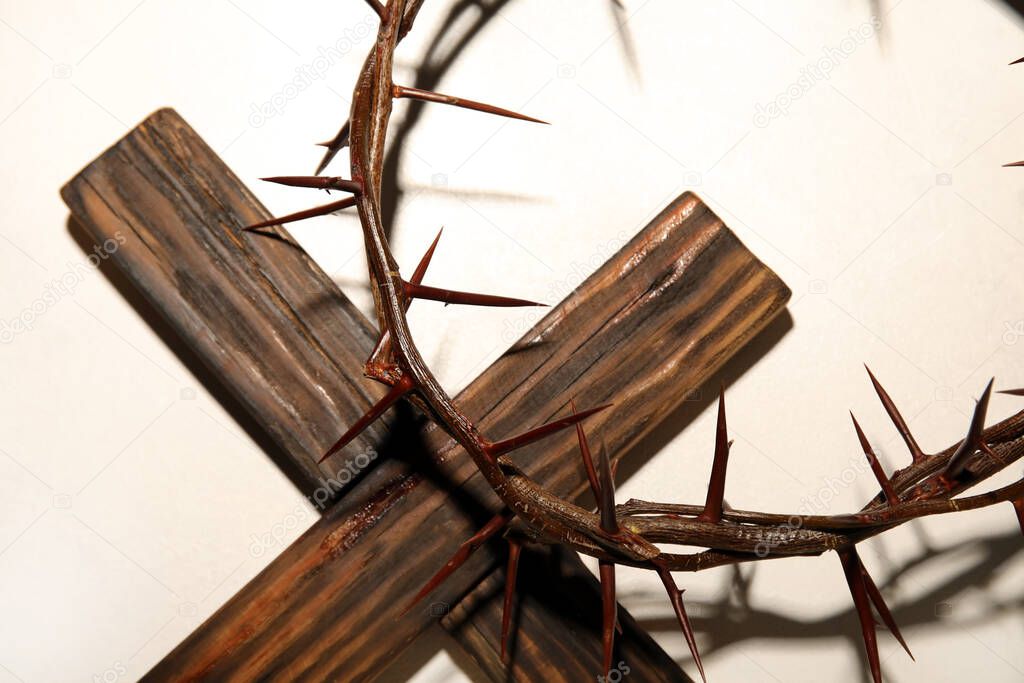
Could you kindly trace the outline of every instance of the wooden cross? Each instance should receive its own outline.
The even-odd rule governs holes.
[[[150,672],[147,680],[371,680],[437,619],[494,681],[588,681],[601,667],[599,588],[577,558],[558,552],[526,563],[521,571],[511,675],[499,659],[501,548],[484,547],[423,603],[403,615],[411,598],[491,513],[497,502],[460,448],[442,431],[404,411],[368,430],[354,445],[317,467],[316,458],[382,393],[359,373],[376,340],[375,330],[282,228],[275,238],[241,232],[242,227],[270,216],[252,194],[173,110],[156,112],[71,180],[61,191],[74,216],[98,243],[119,233],[128,239],[111,257],[268,435],[278,450],[274,458],[311,500],[329,502],[321,519]],[[677,199],[455,399],[489,434],[500,437],[566,414],[570,396],[596,404],[614,396],[615,405],[587,425],[617,458],[629,452],[784,308],[790,290],[696,197],[688,192]],[[579,498],[586,484],[572,433],[516,454],[526,471],[559,496]],[[623,611],[617,658],[629,663],[633,681],[689,681],[672,659]]]

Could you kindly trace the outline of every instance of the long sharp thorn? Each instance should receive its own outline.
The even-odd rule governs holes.
[[[513,111],[471,100],[455,97],[411,87],[395,85],[393,93],[395,98],[411,98],[429,102],[445,104],[520,120],[544,124],[548,124],[548,122],[521,114]]]
[[[612,404],[606,404],[547,423],[541,426],[512,438],[492,443],[487,446],[488,453],[495,457],[529,445],[561,430],[574,425],[592,415],[609,408]]]
[[[658,566],[657,571],[663,583],[667,592],[683,634],[702,679],[706,683],[706,677],[692,626],[687,614],[682,598],[682,591],[678,589],[670,570]]]
[[[880,616],[888,629],[904,649],[913,661],[916,661],[897,625],[880,591],[862,563],[861,570],[867,593],[877,612]]]
[[[1024,533],[1024,497],[1012,501],[1020,527],[1023,535]]]
[[[982,448],[982,441],[981,437],[994,381],[994,377],[988,384],[976,404],[966,437],[951,457],[941,475],[948,481],[952,481],[960,474],[967,461],[978,449]]]
[[[264,181],[294,187],[301,187],[315,189],[343,191],[358,195],[362,193],[363,187],[361,182],[354,180],[348,180],[340,177],[324,176],[274,176],[260,179]]]
[[[614,477],[606,449],[602,446],[599,456],[600,493],[598,498],[600,517],[600,525],[603,530],[609,533],[616,533],[620,530],[615,511],[615,494]]]
[[[338,439],[335,443],[319,460],[318,465],[335,453],[341,450],[369,425],[377,419],[390,407],[400,399],[411,391],[413,387],[411,379],[406,375],[397,383]]]
[[[404,615],[413,607],[467,561],[472,554],[488,540],[504,528],[513,516],[506,511],[497,514],[492,518],[475,534],[464,542],[456,551],[448,561],[423,587],[404,609],[402,613]]]
[[[1004,168],[1017,167],[1024,167],[1024,161],[1018,161],[1016,162],[1008,163],[1003,165]]]
[[[506,573],[506,578],[501,629],[501,658],[504,662],[506,656],[508,639],[511,623],[511,616],[515,592],[519,560],[522,548],[521,543],[513,539],[508,539],[509,551]]]
[[[442,227],[431,244],[418,263],[410,279],[410,283],[414,285],[420,285],[425,275],[433,256],[440,239],[443,231]]]
[[[585,434],[581,423],[577,421],[576,426],[577,436],[580,450],[588,480],[595,500],[599,499],[600,493],[600,487],[597,473]],[[571,408],[574,416],[578,415],[574,401],[570,400]]]
[[[544,306],[547,305],[527,300],[437,288],[409,282],[405,282],[404,287],[406,297],[411,298],[427,299],[442,302],[447,305],[452,304],[499,307]]]
[[[1022,63],[1024,63],[1024,57],[1023,57],[1009,63],[1009,65],[1014,65]]]
[[[324,143],[318,143],[318,145],[328,148],[324,156],[315,171],[316,176],[320,174],[334,158],[340,150],[347,146],[349,141],[350,125],[350,121],[346,121],[342,127],[333,139]]]
[[[857,614],[859,619],[866,652],[869,662],[874,683],[882,683],[880,664],[875,629],[875,624],[871,611],[871,607],[860,559],[855,549],[844,549],[837,551],[843,567],[845,577],[851,592]]]
[[[1008,395],[1017,396],[1024,396],[1024,388],[1021,389],[1002,390],[997,393]]]
[[[698,521],[717,523],[721,521],[727,468],[730,445],[728,438],[723,386],[720,393],[714,458],[704,510],[697,517]]]
[[[603,653],[602,676],[607,676],[611,669],[613,655],[615,631],[617,620],[617,609],[615,579],[615,567],[614,563],[602,560],[599,564],[599,570],[602,598],[602,619],[603,623],[602,634]]]
[[[414,284],[420,284],[428,268],[443,231],[443,227],[438,233],[431,245],[421,258],[410,280]],[[385,329],[369,358],[373,359],[389,355],[391,342],[390,331]],[[407,311],[413,299],[407,299],[405,303],[405,308]]]
[[[851,410],[850,414],[858,439],[876,479],[880,485],[887,501],[890,506],[896,505],[899,501],[892,484],[883,469],[866,436],[860,426]]]
[[[889,395],[866,364],[865,368],[869,376],[874,388],[884,408],[910,451],[913,461],[917,462],[927,457],[914,438],[908,426]]]
[[[354,206],[357,202],[356,197],[349,197],[344,199],[327,204],[284,216],[264,221],[245,227],[244,231],[250,231],[266,227],[284,224],[329,214]]]

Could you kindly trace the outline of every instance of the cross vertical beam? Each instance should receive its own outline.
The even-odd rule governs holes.
[[[386,423],[317,468],[316,459],[381,392],[357,375],[374,342],[371,328],[338,290],[281,228],[276,239],[243,233],[240,227],[269,217],[253,196],[176,113],[161,109],[89,166],[61,191],[77,219],[98,242],[120,231],[129,239],[112,258],[280,446],[301,488],[310,495],[353,454],[374,448],[383,456],[299,539],[148,674],[148,679],[295,677],[300,674],[317,679],[371,680],[414,638],[435,620],[428,603],[454,605],[500,563],[492,547],[483,549],[418,610],[399,615],[411,597],[498,503],[459,447],[433,425],[400,431],[415,434],[413,440],[389,441]],[[589,428],[617,455],[625,454],[782,310],[790,292],[778,277],[753,256],[701,201],[689,193],[677,199],[456,399],[496,439],[567,413],[573,395],[594,404],[614,399],[616,406],[596,417]],[[517,453],[526,470],[553,492],[572,498],[582,494],[584,477],[571,433]],[[599,640],[560,621],[569,617],[557,610],[520,622],[537,633],[536,642],[571,642],[570,652],[581,652],[578,670],[594,675],[582,654],[599,650]],[[685,680],[643,633],[633,630],[625,637],[635,680]],[[532,652],[551,671],[575,671],[563,652],[550,653]],[[472,618],[490,619],[490,609]],[[481,634],[494,624],[478,623]]]

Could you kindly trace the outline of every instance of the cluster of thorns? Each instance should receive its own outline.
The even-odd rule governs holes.
[[[560,544],[598,559],[603,604],[603,673],[611,669],[617,621],[615,578],[616,564],[655,570],[664,586],[702,679],[704,672],[695,637],[672,571],[690,571],[773,558],[816,555],[836,550],[855,606],[873,679],[882,681],[873,611],[910,655],[910,651],[881,594],[858,555],[856,544],[912,519],[1011,502],[1024,532],[1024,479],[987,493],[958,499],[954,496],[994,475],[1024,454],[1024,411],[986,430],[984,423],[993,383],[989,382],[976,405],[965,439],[936,454],[925,454],[886,391],[869,370],[870,379],[883,406],[910,451],[910,465],[887,476],[855,417],[853,427],[880,487],[880,493],[856,514],[798,516],[735,510],[723,505],[729,451],[723,389],[719,402],[713,464],[705,503],[701,506],[633,501],[616,506],[613,469],[603,448],[594,462],[581,421],[610,406],[576,412],[512,438],[496,441],[485,438],[442,389],[414,345],[404,313],[415,298],[478,306],[531,306],[537,303],[519,299],[445,289],[422,284],[441,234],[437,235],[409,278],[404,280],[392,255],[381,216],[380,185],[385,141],[393,100],[403,98],[450,105],[532,122],[543,121],[487,104],[392,83],[393,54],[399,42],[412,27],[423,0],[365,0],[381,20],[377,38],[363,66],[354,91],[349,120],[329,143],[316,175],[266,178],[284,185],[346,192],[350,196],[318,207],[252,225],[247,230],[259,230],[356,207],[364,236],[369,274],[381,336],[364,369],[367,376],[388,386],[388,392],[343,434],[320,461],[338,452],[397,401],[409,399],[463,446],[504,506],[477,534],[468,539],[417,595],[410,608],[461,566],[475,550],[502,531],[509,549],[501,640],[504,660],[510,628],[518,562],[524,542]],[[596,513],[557,497],[526,476],[509,458],[508,453],[575,426],[584,471],[597,504]],[[350,149],[351,179],[319,175],[344,146]],[[707,548],[694,554],[675,554],[659,550],[657,543]],[[1024,389],[1002,392],[1024,397]]]

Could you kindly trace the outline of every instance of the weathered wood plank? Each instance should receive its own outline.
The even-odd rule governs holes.
[[[306,255],[286,242],[239,233],[241,225],[266,217],[266,211],[178,116],[164,109],[76,177],[62,192],[75,214],[98,241],[120,230],[129,239],[113,258],[302,469],[307,493],[315,490],[321,475],[313,460],[375,395],[368,382],[358,382],[358,369],[373,340],[367,324]],[[383,442],[384,429],[375,430],[348,453],[375,447],[386,455],[313,527],[150,673],[151,680],[209,676],[241,680],[265,676],[368,680],[434,619],[427,605],[400,617],[403,605],[497,502],[460,449],[432,424],[417,430],[402,427],[397,432],[410,438]],[[488,434],[500,437],[566,412],[570,395],[591,405],[612,397],[617,405],[590,426],[616,455],[622,455],[779,311],[790,293],[694,195],[684,195],[561,304],[457,398]],[[561,495],[579,495],[583,477],[570,435],[520,454],[529,472]],[[496,549],[487,547],[430,599],[452,605],[492,569]],[[347,458],[341,454],[324,465],[335,473]],[[636,680],[659,680],[656,667]],[[411,458],[420,463],[419,474],[402,464]]]
[[[337,427],[355,420],[381,392],[369,382],[361,381],[358,369],[372,349],[374,333],[368,322],[305,252],[283,241],[242,234],[239,227],[267,216],[253,195],[173,110],[159,110],[62,188],[62,196],[76,217],[100,242],[120,231],[128,240],[112,258],[181,336],[280,445],[301,474],[303,489],[314,491],[322,474],[315,460],[338,437]],[[368,450],[384,436],[380,425],[359,441],[358,449]]]
[[[519,682],[572,683],[596,680],[603,664],[598,627],[602,620],[600,586],[576,555],[563,549],[538,548],[523,554],[517,579],[517,604],[513,617],[509,648],[511,655],[507,663],[500,660],[501,628],[505,579],[504,569],[495,570],[459,601],[441,621],[443,628],[456,639],[464,653],[495,683]],[[617,638],[613,663],[623,681],[656,681],[660,683],[693,683],[674,662],[655,668],[646,664],[654,659],[667,656],[627,611],[620,609],[619,616],[624,633],[636,634],[624,639]]]

